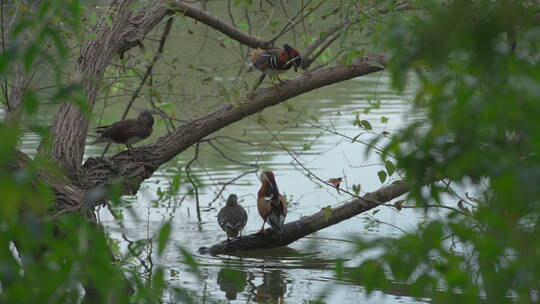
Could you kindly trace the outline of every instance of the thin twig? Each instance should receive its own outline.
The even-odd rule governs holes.
[[[194,188],[196,201],[196,209],[198,221],[200,222],[202,221],[201,216],[199,198],[199,194],[198,187],[191,176],[191,170],[190,166],[198,159],[199,153],[199,143],[198,141],[195,145],[195,154],[193,158],[186,165],[186,176],[191,184]]]
[[[224,158],[230,161],[231,162],[241,165],[249,167],[259,167],[256,165],[250,164],[241,162],[233,159],[228,156],[216,146],[210,141],[207,141],[209,145],[213,148]]]
[[[270,41],[271,44],[274,44],[276,40],[282,36],[293,28],[299,23],[301,22],[313,12],[321,6],[325,1],[323,0],[324,1],[320,1],[317,5],[310,9],[307,13],[303,14],[301,18],[298,20],[293,22],[298,16],[304,12],[305,7],[307,7],[311,1],[307,1],[307,2],[303,4],[299,11],[289,20],[276,36],[273,37]]]
[[[320,182],[332,188],[336,187],[332,184],[324,180],[319,177],[306,167],[305,167],[303,163],[299,161],[297,157],[280,141],[277,137],[266,125],[263,124],[259,124],[268,131],[271,135],[282,147],[293,159],[296,163],[302,167],[310,176],[312,176]],[[357,195],[346,190],[339,189],[343,192],[352,196],[352,197],[359,198],[361,197]]]
[[[238,176],[224,183],[223,185],[215,197],[209,204],[211,204],[219,199],[219,198],[224,191],[227,186],[233,183],[239,179],[247,175],[252,173],[256,173],[259,169],[258,165],[257,168],[257,169],[245,172]]]

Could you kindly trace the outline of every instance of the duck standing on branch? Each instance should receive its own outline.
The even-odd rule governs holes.
[[[339,188],[340,190],[340,184],[342,181],[342,177],[338,177],[340,178],[330,178],[327,182],[333,185],[336,189],[338,194],[340,194]]]
[[[231,240],[230,239],[238,236],[246,225],[248,216],[244,208],[238,204],[238,198],[236,194],[231,194],[228,198],[226,202],[226,206],[221,209],[218,214],[217,218],[219,226],[226,232],[227,236],[227,241]]]
[[[151,113],[146,110],[142,110],[136,119],[126,119],[119,121],[107,126],[102,126],[96,127],[96,131],[100,136],[92,144],[108,142],[110,143],[125,144],[128,150],[128,151],[133,148],[131,145],[149,137],[153,130],[154,119]]]
[[[263,219],[263,224],[261,230],[257,233],[265,233],[264,226],[267,220],[274,231],[279,231],[284,223],[287,212],[287,204],[284,197],[280,195],[273,172],[269,171],[266,171],[261,174],[261,187],[258,193],[257,207],[260,215]]]
[[[251,62],[248,63],[248,73],[256,69],[257,69],[269,76],[272,83],[275,87],[272,77],[276,77],[280,83],[282,80],[278,76],[293,67],[296,73],[299,66],[300,67],[302,60],[299,52],[288,44],[284,44],[282,49],[272,49],[268,50],[258,49],[252,52],[251,57]]]

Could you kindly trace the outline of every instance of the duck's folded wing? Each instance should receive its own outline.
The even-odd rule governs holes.
[[[137,122],[134,120],[124,120],[117,122],[112,125],[108,128],[103,131],[101,136],[109,138],[116,142],[123,142],[127,141],[127,139],[137,135]]]
[[[272,207],[267,218],[268,221],[273,229],[278,230],[280,230],[284,223],[287,211],[285,200],[280,199],[278,200],[272,200]]]
[[[269,67],[271,61],[277,59],[275,58],[279,58],[279,54],[280,50],[273,49],[275,50],[268,50],[260,53],[254,60],[254,66],[258,68],[259,69],[263,69],[263,70]]]

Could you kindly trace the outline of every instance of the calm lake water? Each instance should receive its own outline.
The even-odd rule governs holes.
[[[201,144],[198,160],[191,165],[192,173],[202,185],[199,189],[199,209],[194,195],[185,195],[192,186],[183,179],[180,193],[169,198],[159,199],[159,192],[166,189],[174,177],[194,156],[193,149],[185,152],[156,172],[152,178],[144,182],[137,196],[125,197],[127,207],[107,208],[99,210],[99,220],[106,226],[111,238],[116,239],[123,253],[134,244],[157,238],[157,233],[165,222],[173,221],[172,241],[161,258],[157,258],[155,244],[149,244],[133,262],[141,267],[141,275],[147,275],[157,264],[165,267],[169,285],[187,289],[200,302],[251,303],[255,302],[304,303],[317,300],[321,294],[326,294],[325,303],[424,303],[407,295],[407,287],[395,284],[387,294],[376,290],[369,298],[361,285],[335,279],[333,269],[337,258],[348,260],[347,265],[352,265],[363,258],[352,254],[353,248],[350,239],[358,236],[369,238],[384,236],[399,236],[403,230],[411,230],[423,217],[422,213],[409,209],[398,211],[387,206],[355,217],[302,239],[287,247],[225,256],[198,255],[197,248],[223,241],[226,236],[216,223],[216,215],[229,194],[236,192],[249,217],[245,233],[257,232],[262,223],[256,208],[256,194],[260,185],[258,176],[262,170],[274,170],[281,191],[289,201],[288,222],[312,214],[329,205],[333,206],[348,200],[348,196],[318,182],[313,174],[325,180],[331,177],[346,176],[342,187],[352,192],[352,184],[361,184],[362,194],[382,187],[376,173],[383,168],[377,154],[366,155],[366,145],[350,140],[356,136],[359,141],[368,141],[374,135],[352,124],[356,115],[371,122],[374,133],[393,132],[406,121],[408,94],[399,97],[389,90],[387,73],[378,73],[355,79],[295,98],[288,102],[289,106],[279,105],[263,112],[264,119],[259,116],[248,118],[213,135],[224,137],[214,143],[217,149],[206,143]],[[193,254],[200,265],[200,276],[195,276],[184,262],[180,247]],[[30,133],[23,144],[23,151],[33,153],[37,138]],[[101,155],[104,147],[88,145],[85,157]],[[167,132],[159,120],[154,135],[146,143]],[[112,120],[121,115],[121,110],[107,112],[105,118]],[[382,106],[365,114],[364,110],[378,101]],[[172,293],[164,300],[172,302],[182,301]],[[232,141],[228,137],[255,144],[251,145]],[[113,146],[111,153],[119,151],[122,146]],[[266,121],[264,129],[259,123],[262,119]],[[299,165],[299,160],[309,171]]]
[[[226,128],[211,136],[218,138],[210,143],[201,143],[198,158],[190,165],[192,176],[198,180],[198,209],[196,195],[187,195],[193,187],[182,177],[180,192],[169,197],[161,194],[194,157],[194,148],[189,149],[164,166],[142,185],[138,195],[124,197],[125,206],[99,209],[99,219],[122,252],[135,245],[151,240],[132,263],[139,266],[141,276],[147,276],[158,265],[165,267],[169,286],[183,288],[193,295],[196,303],[310,303],[325,294],[324,303],[424,303],[430,300],[410,298],[405,285],[393,284],[388,292],[375,291],[368,298],[362,285],[335,279],[333,270],[336,259],[345,259],[348,267],[364,258],[353,254],[352,238],[397,237],[425,219],[421,211],[381,207],[318,232],[283,248],[249,252],[228,256],[198,255],[197,248],[220,242],[227,238],[216,222],[216,215],[230,193],[237,194],[249,217],[244,234],[256,232],[263,223],[256,209],[256,194],[260,185],[258,177],[263,170],[274,170],[279,188],[290,204],[286,221],[292,221],[319,211],[323,207],[336,205],[351,199],[347,194],[338,194],[335,189],[318,182],[314,175],[324,180],[335,177],[345,177],[342,187],[352,192],[352,185],[360,185],[362,194],[379,189],[382,185],[376,173],[384,167],[376,153],[366,154],[366,142],[384,131],[392,133],[407,121],[409,91],[399,96],[390,90],[388,74],[380,72],[331,86],[297,97]],[[155,68],[169,79],[162,80],[160,98],[151,96],[161,107],[171,109],[181,121],[191,119],[227,101],[227,92],[216,96],[224,82],[230,81],[243,63],[236,51],[218,47],[215,40],[209,39],[209,47],[201,48],[201,37],[195,37],[184,29],[194,29],[194,25],[181,18],[175,23],[171,37],[174,41],[164,55],[168,61],[176,55],[183,67],[162,65]],[[118,85],[102,97],[94,112],[97,117],[105,104],[101,124],[109,123],[121,117],[129,91]],[[155,243],[160,227],[169,220],[173,223],[172,239],[162,257],[157,257]],[[40,137],[29,132],[20,147],[25,152],[34,156]],[[180,247],[193,254],[200,265],[200,274],[195,276],[185,262]],[[136,146],[150,142],[167,132],[164,121],[156,118],[153,136]],[[201,69],[222,62],[232,63],[232,71],[211,73]],[[105,145],[88,145],[84,159],[101,155]],[[357,116],[372,123],[373,133],[352,124]],[[42,124],[48,125],[55,108],[43,107]],[[165,297],[166,302],[183,302],[172,292]],[[124,146],[111,146],[109,154],[122,150]],[[202,81],[193,76],[207,77],[207,73],[216,77]],[[136,108],[149,108],[139,99]],[[170,80],[178,68],[178,81]],[[113,79],[118,76],[110,71],[109,79]],[[150,98],[145,90],[141,99]],[[301,44],[294,36],[293,45]],[[212,10],[225,14],[223,8]],[[263,33],[253,33],[262,37],[269,36]],[[256,80],[258,72],[249,75]],[[137,115],[132,110],[128,117]],[[207,92],[204,86],[213,86]],[[270,85],[266,79],[262,86]],[[154,80],[159,83],[159,73]],[[175,52],[181,46],[182,53]]]
[[[345,265],[356,265],[363,257],[353,254],[352,238],[396,237],[425,219],[421,211],[383,207],[357,216],[302,239],[284,248],[247,252],[229,256],[198,255],[197,249],[225,240],[226,236],[217,224],[216,215],[230,193],[237,194],[249,217],[244,233],[255,233],[263,223],[256,209],[256,194],[260,185],[258,177],[263,170],[274,170],[279,188],[289,201],[289,211],[286,221],[292,221],[319,211],[323,207],[336,205],[349,200],[349,196],[318,182],[314,175],[324,180],[333,177],[345,177],[342,187],[352,192],[352,185],[361,185],[361,194],[376,190],[382,186],[376,173],[384,167],[376,153],[366,154],[366,145],[362,143],[385,131],[392,134],[409,119],[407,99],[411,93],[397,95],[390,90],[388,74],[380,72],[321,89],[295,98],[287,102],[266,110],[260,115],[247,118],[212,135],[220,138],[211,144],[201,143],[198,159],[191,164],[191,174],[199,181],[198,208],[195,195],[187,195],[192,186],[183,179],[179,193],[170,197],[160,198],[160,194],[168,188],[173,179],[194,158],[194,148],[188,150],[164,166],[145,182],[136,196],[124,196],[125,206],[99,209],[99,220],[107,229],[112,239],[117,240],[121,252],[127,252],[127,248],[151,240],[132,263],[139,267],[141,276],[147,276],[158,265],[165,267],[169,286],[185,288],[199,302],[254,303],[307,303],[318,300],[324,293],[324,303],[427,303],[430,299],[416,299],[409,296],[406,286],[395,283],[386,294],[378,290],[367,296],[362,285],[335,279],[333,269],[336,259],[346,259]],[[155,243],[159,230],[166,221],[172,221],[173,227],[171,241],[162,257],[157,257]],[[34,156],[40,138],[35,134],[27,133],[21,147],[24,152]],[[195,256],[199,264],[200,274],[196,275],[191,272],[179,248],[183,248]],[[123,110],[123,106],[111,106],[102,117],[107,122],[118,120]],[[153,135],[137,146],[151,141],[166,133],[163,121],[158,119]],[[105,146],[88,144],[85,158],[100,156]],[[368,132],[352,124],[357,116],[370,122],[374,132]],[[169,302],[183,302],[172,292],[164,299]],[[41,117],[43,126],[49,123],[53,110]],[[122,150],[124,146],[112,146],[108,154]]]

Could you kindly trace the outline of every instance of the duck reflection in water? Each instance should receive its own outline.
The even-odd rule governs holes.
[[[260,286],[256,287],[256,291],[255,302],[262,303],[276,303],[283,304],[286,291],[286,283],[285,278],[281,270],[271,270],[273,271],[263,273],[263,282]]]
[[[229,300],[237,300],[237,293],[244,291],[246,284],[246,279],[247,277],[246,272],[234,269],[222,268],[219,272],[217,278],[217,283],[220,287],[221,291],[225,292],[225,297]]]

